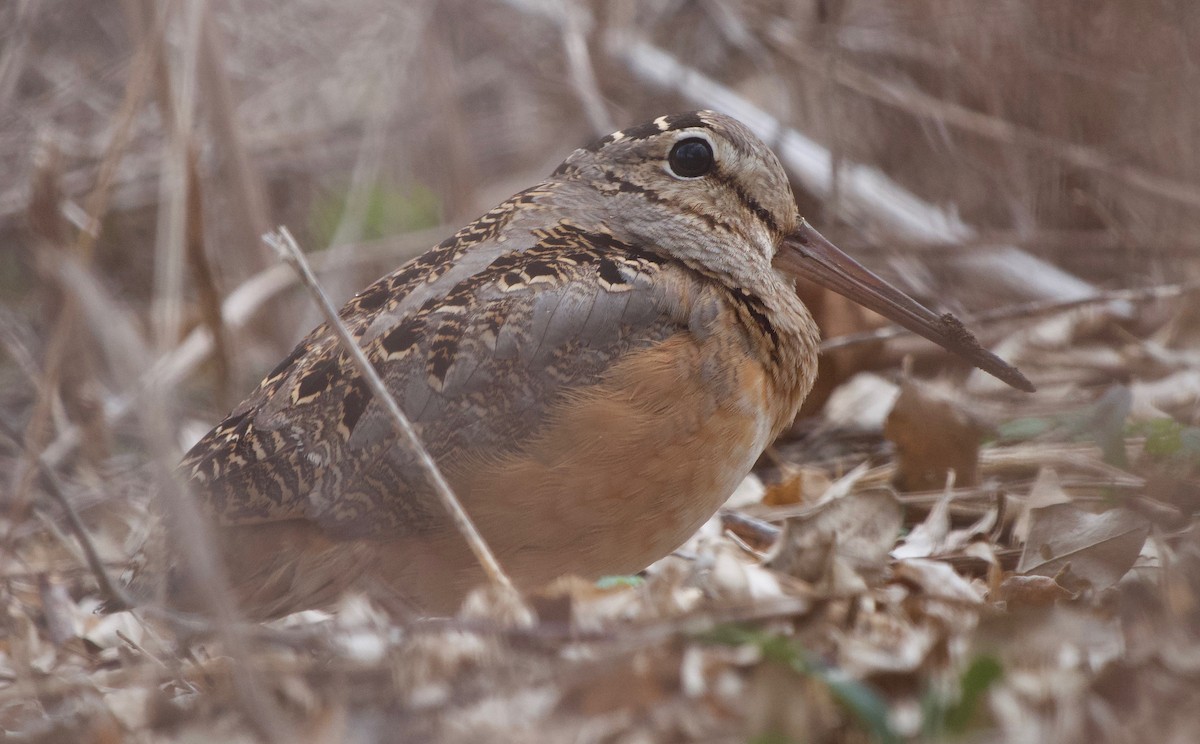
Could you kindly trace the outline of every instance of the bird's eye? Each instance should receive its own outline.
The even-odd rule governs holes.
[[[668,157],[669,170],[679,178],[698,178],[708,173],[714,165],[714,156],[711,145],[705,139],[694,137],[681,140],[672,147]]]

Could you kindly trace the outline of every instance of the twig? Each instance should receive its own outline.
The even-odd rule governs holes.
[[[294,238],[285,226],[263,237],[264,242],[294,269],[319,306],[327,322],[351,357],[376,398],[387,410],[397,431],[410,449],[417,457],[430,485],[490,580],[504,589],[516,593],[511,581],[504,572],[492,552],[455,496],[436,463],[421,442],[411,423],[400,408],[362,349],[343,324],[336,310],[318,283]]]
[[[1175,298],[1193,292],[1200,291],[1200,280],[1170,285],[1163,285],[1145,288],[1108,291],[1091,297],[1068,300],[1034,302],[1012,305],[964,317],[962,322],[976,327],[989,323],[1035,317],[1095,305],[1101,305],[1117,302],[1140,302]],[[824,352],[911,335],[911,331],[896,325],[890,325],[872,331],[845,335],[823,341],[819,351]]]
[[[110,602],[123,607],[133,607],[134,603],[128,593],[116,582],[110,576],[81,518],[68,498],[56,473],[45,465],[39,458],[37,462],[47,493],[58,503],[65,513],[69,528],[83,550],[87,565],[105,598]]]
[[[94,576],[102,592],[107,599],[125,606],[131,606],[130,598],[119,585],[111,579],[80,516],[67,496],[57,475],[40,457],[36,462],[45,489],[61,507],[66,515],[69,528],[82,548],[87,566]],[[0,421],[0,434],[19,446],[19,435],[4,422]]]
[[[572,3],[563,7],[564,20],[561,25],[562,41],[568,64],[568,75],[593,132],[599,137],[616,128],[604,104],[603,96],[599,88],[589,54],[586,34],[591,24],[590,14],[582,7]]]

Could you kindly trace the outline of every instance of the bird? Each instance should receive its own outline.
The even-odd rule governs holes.
[[[441,243],[363,289],[340,309],[340,318],[375,368],[498,560],[519,588],[529,590],[568,573],[587,579],[636,573],[675,550],[718,510],[780,432],[793,421],[816,376],[820,332],[794,288],[797,276],[825,285],[946,347],[1017,388],[1033,389],[1020,372],[981,347],[953,316],[933,313],[844,254],[801,217],[783,166],[767,145],[733,117],[702,110],[672,113],[608,135],[570,154],[547,179],[509,198]],[[429,486],[424,473],[327,323],[309,333],[248,397],[188,451],[177,470],[212,529],[234,599],[247,617],[266,619],[330,604],[352,586],[379,593],[418,614],[450,614],[485,576]],[[199,611],[196,590],[180,557],[169,550],[149,561],[171,607]]]

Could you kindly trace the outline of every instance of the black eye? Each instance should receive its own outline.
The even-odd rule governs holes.
[[[669,153],[668,162],[670,169],[676,176],[684,178],[698,178],[708,173],[714,165],[714,155],[710,144],[702,138],[687,138],[676,143]]]

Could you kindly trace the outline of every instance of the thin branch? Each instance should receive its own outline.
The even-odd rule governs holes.
[[[342,322],[336,310],[318,283],[297,243],[286,227],[281,227],[275,232],[269,233],[262,238],[278,255],[294,269],[319,306],[327,322],[351,357],[375,397],[385,407],[397,431],[411,452],[415,453],[429,483],[491,582],[515,594],[512,582],[497,561],[493,553],[456,497],[430,454],[421,442],[414,428],[359,345]]]
[[[40,457],[36,462],[44,489],[60,506],[66,515],[68,526],[83,550],[85,561],[106,599],[122,606],[132,606],[129,596],[118,583],[113,581],[109,575],[84,523],[68,497],[58,476]],[[9,428],[6,422],[0,421],[0,433],[19,447],[19,434]]]
[[[565,18],[561,25],[562,41],[568,64],[568,77],[586,115],[593,133],[600,137],[616,128],[605,106],[603,96],[599,88],[589,53],[586,35],[592,23],[591,17],[587,10],[575,4],[569,4],[563,7]]]
[[[86,526],[66,495],[59,478],[40,458],[37,462],[46,490],[64,511],[69,528],[83,550],[87,565],[97,582],[105,599],[119,606],[131,608],[135,604],[123,587],[110,576],[87,530]]]

